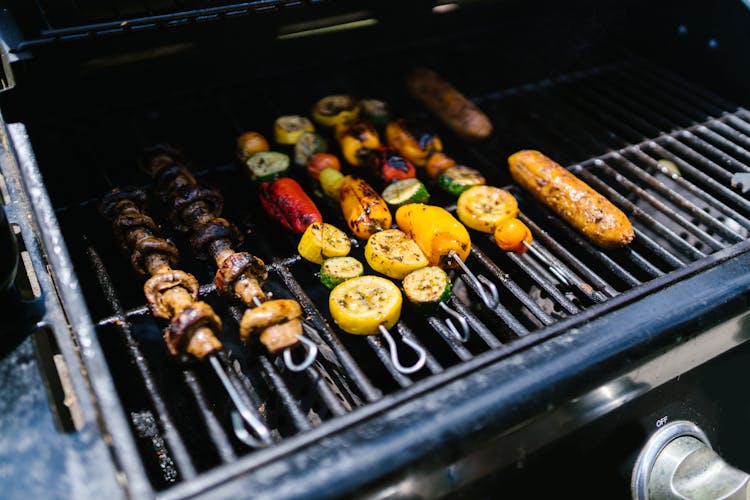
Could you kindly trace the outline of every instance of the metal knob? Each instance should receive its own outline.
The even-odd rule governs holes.
[[[631,485],[633,498],[639,500],[686,499],[750,499],[750,476],[726,463],[712,448],[706,436],[701,429],[691,422],[677,421],[663,427],[650,438],[639,456],[634,468]]]

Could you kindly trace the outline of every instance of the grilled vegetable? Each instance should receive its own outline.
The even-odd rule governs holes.
[[[361,119],[377,127],[385,126],[390,119],[390,115],[387,104],[383,101],[374,99],[364,99],[359,101]]]
[[[319,180],[323,191],[325,195],[338,201],[340,198],[341,187],[345,177],[339,170],[332,168],[325,168],[320,173]]]
[[[255,153],[262,151],[267,151],[270,149],[267,141],[264,136],[257,132],[251,131],[244,133],[237,138],[237,158],[244,163],[249,157]]]
[[[256,307],[246,310],[240,322],[240,335],[243,341],[247,341],[253,335],[259,334],[268,327],[300,317],[302,313],[300,305],[297,301],[289,299],[278,299],[265,302]]]
[[[268,151],[261,151],[251,155],[245,162],[252,180],[258,182],[270,181],[283,175],[288,169],[290,164],[289,157],[283,153]]]
[[[454,267],[458,265],[451,255],[453,251],[464,262],[471,250],[471,241],[467,229],[448,212],[442,208],[418,203],[404,205],[396,211],[396,220],[398,227],[412,238],[418,245],[428,259],[430,264],[445,267]]]
[[[498,225],[494,232],[494,238],[498,246],[505,251],[512,251],[519,254],[524,252],[528,249],[522,242],[532,243],[533,239],[531,232],[525,224],[517,218],[513,217],[505,220]]]
[[[406,83],[407,89],[410,94],[424,105],[448,127],[459,136],[467,140],[475,141],[487,138],[492,132],[493,128],[491,123],[484,113],[450,84],[433,71],[426,68],[416,68],[407,76]]]
[[[365,240],[375,233],[391,227],[392,217],[387,205],[374,189],[363,180],[349,176],[345,176],[341,185],[340,194],[340,204],[343,215],[349,227],[357,238]]]
[[[322,217],[314,203],[307,195],[296,181],[290,178],[281,178],[274,181],[262,183],[258,190],[261,203],[270,217],[280,223],[285,227],[299,233],[304,233],[308,226],[315,222],[322,222]]]
[[[403,119],[401,119],[388,123],[385,133],[388,146],[396,150],[406,159],[418,167],[425,167],[428,158],[432,153],[442,151],[442,143],[439,137],[435,134],[417,127],[416,125]]]
[[[350,334],[365,335],[378,333],[378,327],[382,325],[389,329],[396,324],[400,315],[402,303],[401,293],[396,285],[384,278],[373,276],[362,276],[344,282],[333,289],[329,296],[329,306],[331,314],[334,320],[341,329]]]
[[[248,342],[254,335],[259,335],[260,340],[272,354],[299,343],[298,336],[303,333],[300,317],[302,313],[300,305],[296,301],[288,299],[279,299],[265,302],[256,307],[246,310],[240,322],[240,335],[243,341]]]
[[[460,221],[470,228],[491,234],[499,224],[508,219],[516,217],[518,210],[517,201],[510,193],[500,188],[489,186],[475,186],[461,193],[458,199],[457,206],[457,214]]]
[[[386,185],[398,180],[412,178],[416,178],[416,170],[414,166],[393,150],[381,146],[381,147],[371,151],[368,161],[371,165],[374,175]]]
[[[413,239],[399,229],[389,229],[374,234],[369,238],[365,247],[365,258],[372,269],[391,278],[398,279],[403,279],[406,275],[415,270],[427,266],[429,262],[420,248]]]
[[[600,247],[607,249],[622,247],[630,243],[635,237],[633,229],[626,215],[604,197],[570,172],[538,151],[526,150],[511,155],[508,160],[511,175],[519,184],[530,192],[534,197],[554,211],[571,225],[583,233],[587,238]]]
[[[445,271],[439,267],[435,266],[429,266],[414,271],[410,273],[403,279],[402,286],[407,299],[413,303],[421,305],[434,304],[447,301],[451,293],[451,283]]]
[[[298,247],[299,254],[308,261],[318,264],[322,264],[328,258],[348,255],[351,248],[350,241],[344,232],[332,225],[322,222],[314,222],[308,226],[301,238]]]
[[[371,125],[364,123],[350,124],[352,125],[342,124],[337,126],[336,131],[336,136],[338,140],[342,154],[349,164],[356,167],[362,166],[372,150],[377,149],[380,145],[380,141],[377,132]]]
[[[314,106],[312,111],[312,115],[315,122],[323,126],[330,127],[345,123],[351,123],[357,120],[360,110],[358,103],[351,95],[330,95],[319,100]]]
[[[317,153],[310,158],[307,164],[307,170],[309,175],[315,180],[319,180],[321,172],[327,168],[333,169],[340,172],[341,167],[338,158],[334,155],[323,153]]]
[[[428,192],[424,184],[416,178],[409,178],[396,181],[386,187],[382,194],[383,198],[389,206],[397,208],[402,205],[410,203],[426,203],[430,197]]]
[[[327,150],[327,143],[320,135],[314,132],[303,132],[294,145],[294,157],[295,163],[301,166],[306,166],[311,157],[318,153],[325,153]]]
[[[455,160],[440,152],[434,152],[429,157],[426,164],[425,169],[426,172],[429,177],[435,179],[444,171],[448,168],[456,165]]]
[[[275,141],[280,144],[289,145],[294,145],[304,132],[314,132],[314,127],[311,121],[306,117],[295,115],[286,115],[278,118],[274,124],[274,133]]]
[[[454,165],[443,171],[438,177],[438,182],[441,187],[447,191],[455,195],[459,195],[466,190],[474,186],[485,184],[486,181],[479,171],[469,167],[458,165]]]
[[[346,256],[344,257],[335,257],[328,259],[322,264],[320,272],[320,280],[327,288],[332,289],[343,282],[363,275],[364,271],[363,265],[356,258]]]

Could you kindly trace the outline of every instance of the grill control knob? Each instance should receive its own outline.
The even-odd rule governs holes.
[[[631,484],[633,498],[639,500],[692,499],[750,499],[750,476],[726,463],[711,447],[708,439],[701,429],[691,422],[677,421],[664,426],[651,437],[642,450],[635,464]]]

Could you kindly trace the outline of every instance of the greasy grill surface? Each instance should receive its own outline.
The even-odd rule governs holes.
[[[586,318],[586,310],[606,311],[608,300],[625,292],[647,289],[648,282],[692,263],[708,262],[707,256],[744,240],[750,229],[750,202],[730,185],[732,174],[750,170],[750,114],[646,63],[629,61],[476,97],[495,125],[496,133],[486,144],[466,146],[441,129],[449,156],[483,170],[490,184],[510,185],[505,158],[519,148],[538,148],[572,170],[629,215],[637,235],[630,247],[614,251],[600,250],[515,187],[524,221],[531,228],[539,255],[503,253],[483,234],[472,232],[474,247],[467,263],[473,271],[497,284],[501,304],[488,311],[458,273],[453,275],[456,293],[449,305],[466,317],[473,332],[467,344],[455,343],[439,316],[427,316],[407,305],[394,333],[417,342],[428,351],[426,367],[409,377],[394,370],[381,336],[353,337],[337,329],[328,315],[327,293],[314,274],[317,268],[295,256],[297,238],[274,225],[259,208],[253,186],[232,160],[234,136],[246,127],[268,133],[275,115],[306,112],[317,97],[341,90],[390,100],[397,111],[421,113],[394,88],[389,95],[368,93],[372,84],[345,77],[300,95],[294,85],[269,86],[253,100],[254,92],[241,87],[186,95],[141,108],[88,116],[31,130],[50,191],[110,367],[155,489],[163,489],[248,453],[267,453],[250,450],[234,438],[229,423],[230,402],[212,373],[201,365],[181,366],[169,358],[161,340],[162,327],[142,303],[141,285],[111,237],[109,225],[97,214],[95,200],[116,184],[148,185],[150,179],[137,169],[136,155],[142,147],[163,139],[185,145],[199,181],[217,186],[225,196],[225,216],[238,223],[247,238],[240,249],[252,252],[270,264],[270,278],[264,288],[276,297],[299,300],[312,327],[305,331],[322,349],[317,362],[303,373],[291,373],[260,347],[248,350],[238,342],[237,323],[242,310],[215,295],[210,266],[193,258],[187,240],[167,228],[165,207],[153,195],[151,211],[182,252],[181,266],[202,281],[201,298],[211,304],[224,321],[222,338],[233,354],[222,361],[231,368],[234,383],[264,418],[278,442],[304,436],[313,428],[333,429],[336,419],[391,394],[488,351],[502,351],[506,356],[546,337],[549,327],[564,319]],[[345,227],[336,206],[316,197],[326,221]],[[56,191],[55,178],[86,171],[72,190]],[[450,208],[455,201],[429,184],[434,202]],[[471,78],[456,75],[457,86],[471,93]],[[402,363],[413,363],[409,349],[401,349]],[[299,179],[310,192],[314,188],[300,173]],[[351,253],[364,262],[361,245]],[[562,270],[568,285],[549,265]]]

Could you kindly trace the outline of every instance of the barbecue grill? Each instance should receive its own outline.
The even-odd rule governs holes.
[[[458,491],[486,495],[501,487],[533,494],[606,492],[610,497],[628,497],[636,458],[652,433],[677,419],[696,423],[714,448],[736,467],[750,469],[743,423],[750,410],[738,402],[730,384],[747,372],[750,203],[739,174],[750,174],[750,112],[746,110],[747,68],[738,67],[750,14],[742,2],[647,5],[643,2],[596,3],[442,2],[251,1],[39,2],[10,2],[2,14],[4,78],[1,170],[4,207],[19,257],[18,272],[3,304],[10,310],[3,373],[2,470],[10,495],[41,494],[178,498],[194,496],[438,496]],[[387,100],[396,115],[414,117],[436,128],[453,158],[481,170],[491,185],[507,187],[518,198],[522,219],[534,234],[534,251],[519,255],[500,251],[487,235],[473,231],[469,270],[496,286],[501,300],[491,308],[481,302],[477,283],[459,269],[451,272],[455,292],[448,304],[470,324],[470,340],[458,343],[441,314],[406,307],[393,333],[405,365],[416,360],[405,340],[426,350],[425,367],[410,375],[398,371],[381,336],[348,336],[333,323],[315,267],[296,255],[297,237],[274,226],[260,207],[253,186],[234,158],[234,139],[245,130],[259,130],[269,137],[274,118],[284,114],[306,114],[318,98],[335,92]],[[295,373],[263,349],[241,345],[237,332],[242,309],[216,294],[212,267],[194,257],[188,237],[169,226],[169,207],[153,192],[152,179],[138,166],[144,149],[164,142],[181,148],[193,176],[224,194],[223,216],[235,222],[245,237],[238,249],[254,253],[270,265],[265,291],[300,302],[307,320],[305,331],[320,351],[312,366]],[[153,318],[142,296],[142,286],[96,205],[114,186],[134,185],[149,193],[149,212],[181,252],[180,266],[200,280],[200,295],[222,317],[224,350],[217,358],[237,396],[271,432],[271,445],[256,448],[239,440],[232,423],[233,399],[209,365],[172,360],[162,344],[163,323]],[[518,149],[539,149],[560,162],[622,209],[633,223],[637,239],[625,249],[602,251],[511,182],[505,159]],[[487,141],[466,144],[406,96],[402,75],[416,65],[434,67],[488,114],[496,130]],[[346,227],[336,206],[322,196],[314,197],[327,222]],[[455,199],[429,184],[434,203],[455,211]],[[310,194],[317,189],[309,179],[294,173]]]

